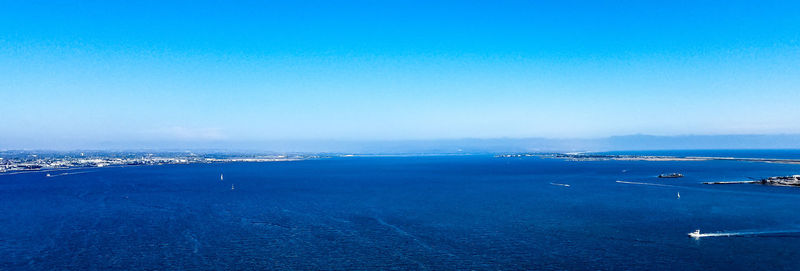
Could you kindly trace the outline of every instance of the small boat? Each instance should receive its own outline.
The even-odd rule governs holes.
[[[681,199],[679,198],[681,197],[679,192],[677,192],[677,199]]]
[[[223,181],[224,180],[223,175],[224,174],[220,174],[220,181]]]
[[[51,175],[52,174],[48,173],[47,172],[46,177],[51,177]]]
[[[235,188],[233,184],[232,183],[231,190],[234,190]]]
[[[679,178],[683,177],[683,174],[679,173],[671,173],[667,174],[662,174],[658,175],[658,178]]]
[[[727,237],[741,235],[752,235],[764,233],[769,233],[767,232],[735,232],[731,233],[731,232],[726,233],[724,232],[704,233],[700,233],[700,230],[696,230],[696,231],[689,233],[688,236],[693,238],[698,239],[702,237]]]
[[[570,185],[569,184],[553,183],[552,182],[549,184],[559,186],[570,187]]]

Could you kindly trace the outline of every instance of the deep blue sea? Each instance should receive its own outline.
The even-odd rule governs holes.
[[[285,162],[175,165],[72,170],[75,174],[46,178],[44,172],[0,176],[0,270],[44,270],[127,269],[152,270],[267,269],[329,270],[394,269],[435,270],[626,270],[800,270],[800,187],[772,187],[752,184],[732,185],[702,185],[702,181],[745,180],[749,177],[800,174],[800,165],[726,161],[684,162],[613,161],[569,161],[531,157],[499,159],[489,155],[467,156],[379,157],[354,157]],[[693,239],[686,235],[697,228],[704,232],[755,232],[759,234]],[[800,151],[751,151],[750,157],[800,158]],[[687,177],[679,179],[658,179],[656,174],[679,171]],[[625,184],[617,180],[649,184]]]

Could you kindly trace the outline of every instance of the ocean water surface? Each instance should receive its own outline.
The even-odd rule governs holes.
[[[430,269],[515,269],[595,270],[602,269],[690,270],[705,269],[740,270],[800,270],[800,187],[774,187],[758,185],[702,185],[703,181],[743,180],[778,175],[800,174],[800,165],[726,161],[680,162],[619,161],[568,161],[530,157],[501,159],[488,155],[465,156],[387,157],[351,157],[287,162],[204,164],[85,169],[70,171],[76,174],[47,177],[41,172],[0,176],[0,270],[64,270],[97,269],[182,270],[233,269]],[[696,229],[735,235],[694,239],[686,234]],[[656,174],[679,171],[687,177],[678,179],[658,179]],[[780,152],[781,158],[800,158],[800,152]],[[751,154],[763,157],[776,153],[764,152]]]

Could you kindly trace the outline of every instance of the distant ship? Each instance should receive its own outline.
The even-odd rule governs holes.
[[[231,190],[234,190],[235,188],[233,184],[232,183]]]
[[[679,192],[677,192],[677,199],[681,199],[679,198],[681,197]]]
[[[683,177],[683,174],[679,173],[671,173],[667,174],[662,174],[658,175],[658,178],[679,178]]]
[[[223,174],[220,174],[220,181],[223,181],[224,177],[223,179]]]

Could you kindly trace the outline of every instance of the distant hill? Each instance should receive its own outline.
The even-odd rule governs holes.
[[[607,138],[605,149],[612,150],[654,150],[677,149],[800,149],[800,135],[701,135],[667,136],[631,135],[629,136],[618,136]]]

